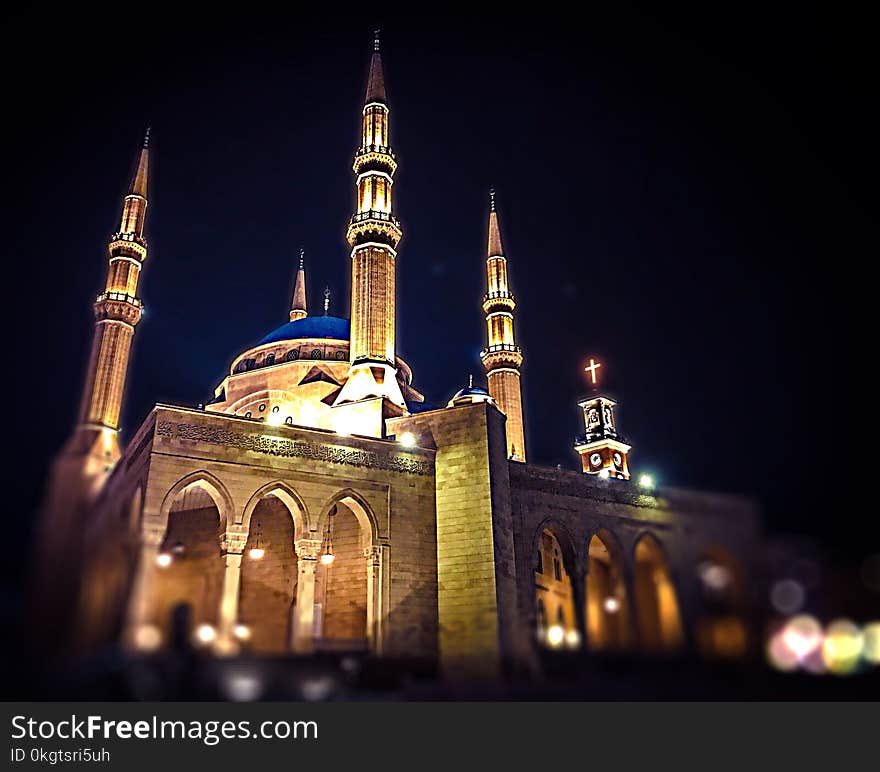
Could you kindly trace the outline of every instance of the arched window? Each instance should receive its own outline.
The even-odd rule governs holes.
[[[237,363],[234,368],[233,373],[239,373],[243,372],[247,369],[246,366],[246,362],[243,360]]]
[[[285,420],[285,424],[289,426],[293,426],[293,421],[292,416],[287,416]]]
[[[346,355],[344,350],[340,350],[336,352],[335,357],[336,359],[341,361],[345,359]]]
[[[539,630],[543,630],[546,626],[546,612],[545,607],[543,601],[539,599],[537,602],[536,620]]]
[[[322,358],[322,353],[320,349],[313,349],[311,353],[311,358],[317,360]]]
[[[264,363],[265,366],[274,365],[275,361],[275,354],[273,353],[269,353],[266,357]]]
[[[250,370],[254,368],[256,364],[256,363],[255,359],[250,358],[246,360],[245,361],[245,370]]]
[[[287,352],[286,357],[287,361],[296,361],[299,357],[299,349],[292,349]]]
[[[556,580],[561,582],[562,578],[561,563],[559,559],[559,554],[557,550],[554,550],[554,575]]]
[[[565,617],[563,609],[561,605],[557,609],[557,624],[564,627],[565,625]]]
[[[250,418],[252,417],[252,413],[251,411],[247,411],[245,414],[245,418]]]
[[[543,564],[543,557],[540,548],[537,553],[537,559],[535,571],[538,573],[542,574],[544,573]]]

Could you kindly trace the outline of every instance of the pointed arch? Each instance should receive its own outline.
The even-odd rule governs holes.
[[[234,506],[232,498],[226,486],[215,476],[206,470],[198,470],[183,477],[171,488],[165,496],[160,507],[160,517],[163,527],[167,530],[169,514],[178,495],[191,487],[199,488],[209,495],[217,508],[220,518],[220,532],[225,533],[228,524],[234,513]]]
[[[235,518],[236,525],[242,525],[246,534],[250,529],[250,524],[254,511],[261,500],[270,496],[274,496],[284,504],[292,519],[296,538],[302,537],[309,532],[310,519],[306,505],[302,498],[293,487],[281,480],[277,480],[261,486],[250,498],[241,514]]]
[[[529,558],[533,568],[533,598],[531,623],[538,646],[555,649],[562,647],[577,647],[582,639],[582,624],[577,606],[575,582],[579,573],[574,544],[570,531],[559,521],[551,517],[541,522],[534,533]]]
[[[329,515],[334,506],[341,504],[345,505],[356,517],[360,526],[363,541],[362,546],[366,548],[378,544],[379,531],[377,518],[371,506],[362,495],[352,488],[346,488],[333,495],[327,502],[322,509],[315,527],[317,533],[322,534],[326,526]]]
[[[552,517],[547,517],[538,525],[533,534],[529,556],[530,562],[535,554],[536,555],[540,545],[543,532],[550,531],[559,543],[562,553],[563,561],[566,572],[573,576],[577,574],[580,564],[575,547],[575,541],[569,529],[560,521]]]

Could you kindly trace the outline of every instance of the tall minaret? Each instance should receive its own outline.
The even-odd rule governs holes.
[[[353,167],[357,195],[356,210],[347,228],[347,240],[351,248],[351,307],[350,372],[336,404],[383,396],[401,407],[405,403],[395,376],[395,279],[396,249],[402,236],[400,225],[393,214],[392,201],[393,178],[397,168],[395,156],[390,146],[389,129],[389,113],[377,30],[375,34],[363,112],[362,144],[355,154]]]
[[[136,172],[124,198],[120,226],[108,242],[109,267],[104,291],[98,295],[94,304],[95,328],[77,424],[72,435],[53,463],[38,529],[33,582],[34,606],[39,612],[38,624],[47,631],[45,639],[63,644],[75,613],[78,581],[82,571],[85,525],[90,506],[120,457],[118,438],[119,420],[133,334],[142,313],[142,304],[136,293],[140,272],[147,255],[147,243],[143,236],[146,215],[149,155],[148,130],[139,154]]]
[[[489,392],[507,418],[506,427],[508,457],[525,462],[526,456],[522,408],[520,373],[523,357],[520,348],[515,344],[514,329],[514,312],[516,305],[508,286],[507,263],[503,253],[498,217],[495,204],[495,192],[491,189],[488,231],[488,254],[487,261],[488,291],[484,297],[482,306],[486,316],[488,335],[488,346],[480,355],[487,374]]]
[[[147,243],[143,235],[146,215],[149,156],[149,128],[138,157],[137,169],[124,199],[119,230],[112,235],[108,246],[109,265],[105,289],[98,295],[94,304],[95,328],[78,420],[74,435],[65,451],[65,456],[72,453],[91,457],[83,469],[85,476],[108,471],[120,455],[118,440],[119,420],[134,330],[142,315],[142,302],[136,295],[141,268],[147,256]]]
[[[299,266],[296,277],[290,313],[289,317],[291,322],[304,318],[308,315],[307,309],[304,263],[304,249],[301,247],[299,257]]]

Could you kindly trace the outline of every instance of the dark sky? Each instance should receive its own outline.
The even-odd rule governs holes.
[[[116,226],[138,143],[148,123],[153,132],[148,232],[150,255],[139,290],[148,312],[138,329],[122,427],[130,437],[156,401],[194,405],[208,399],[234,355],[286,319],[298,246],[306,246],[310,305],[317,311],[325,282],[333,288],[333,313],[348,316],[348,255],[343,232],[353,207],[352,154],[356,146],[372,24],[381,23],[394,146],[401,162],[394,191],[404,234],[398,264],[398,348],[429,400],[444,401],[474,373],[482,380],[478,356],[486,332],[478,302],[484,290],[487,189],[494,184],[518,310],[517,333],[523,352],[529,461],[576,468],[572,439],[583,427],[575,402],[586,392],[582,363],[591,355],[602,358],[607,388],[621,403],[618,420],[634,446],[632,466],[666,483],[760,495],[773,528],[817,532],[829,506],[816,495],[815,476],[837,466],[852,422],[835,420],[831,399],[853,396],[839,344],[849,328],[840,269],[851,257],[840,237],[867,227],[867,209],[850,162],[867,130],[852,109],[861,86],[830,51],[827,24],[802,5],[660,6],[650,12],[617,3],[584,5],[584,18],[503,14],[487,3],[484,17],[345,14],[284,17],[238,6],[234,17],[190,17],[156,8],[135,16],[92,17],[77,10],[6,18],[4,240],[16,272],[5,292],[10,335],[29,337],[4,381],[16,406],[11,416],[24,458],[4,484],[28,514],[39,497],[46,465],[72,428],[92,329],[90,300],[104,285],[107,236]],[[816,448],[817,422],[835,436],[833,447]]]

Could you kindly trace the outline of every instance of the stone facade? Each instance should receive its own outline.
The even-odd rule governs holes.
[[[514,338],[514,309],[494,199],[489,222],[486,296],[487,349],[481,354],[489,389],[464,388],[443,408],[428,407],[412,384],[412,371],[394,352],[396,249],[403,233],[392,214],[391,193],[397,162],[388,144],[388,112],[377,40],[363,113],[363,144],[354,157],[358,207],[347,228],[353,281],[351,320],[308,316],[302,262],[288,322],[236,357],[205,408],[156,405],[122,452],[115,441],[129,346],[141,304],[133,292],[145,256],[146,148],[112,245],[107,291],[99,298],[96,341],[83,399],[85,411],[55,469],[43,528],[43,594],[74,613],[76,641],[84,648],[115,640],[138,652],[181,644],[176,635],[226,656],[243,650],[270,656],[307,655],[323,649],[438,665],[446,676],[491,678],[538,671],[544,651],[561,648],[666,654],[693,647],[713,656],[743,656],[750,646],[749,600],[744,581],[759,529],[754,506],[744,499],[630,484],[624,458],[617,479],[601,479],[599,466],[584,466],[585,474],[527,465],[520,379],[523,356]],[[127,308],[127,334],[106,337]],[[618,442],[611,422],[600,440]]]

